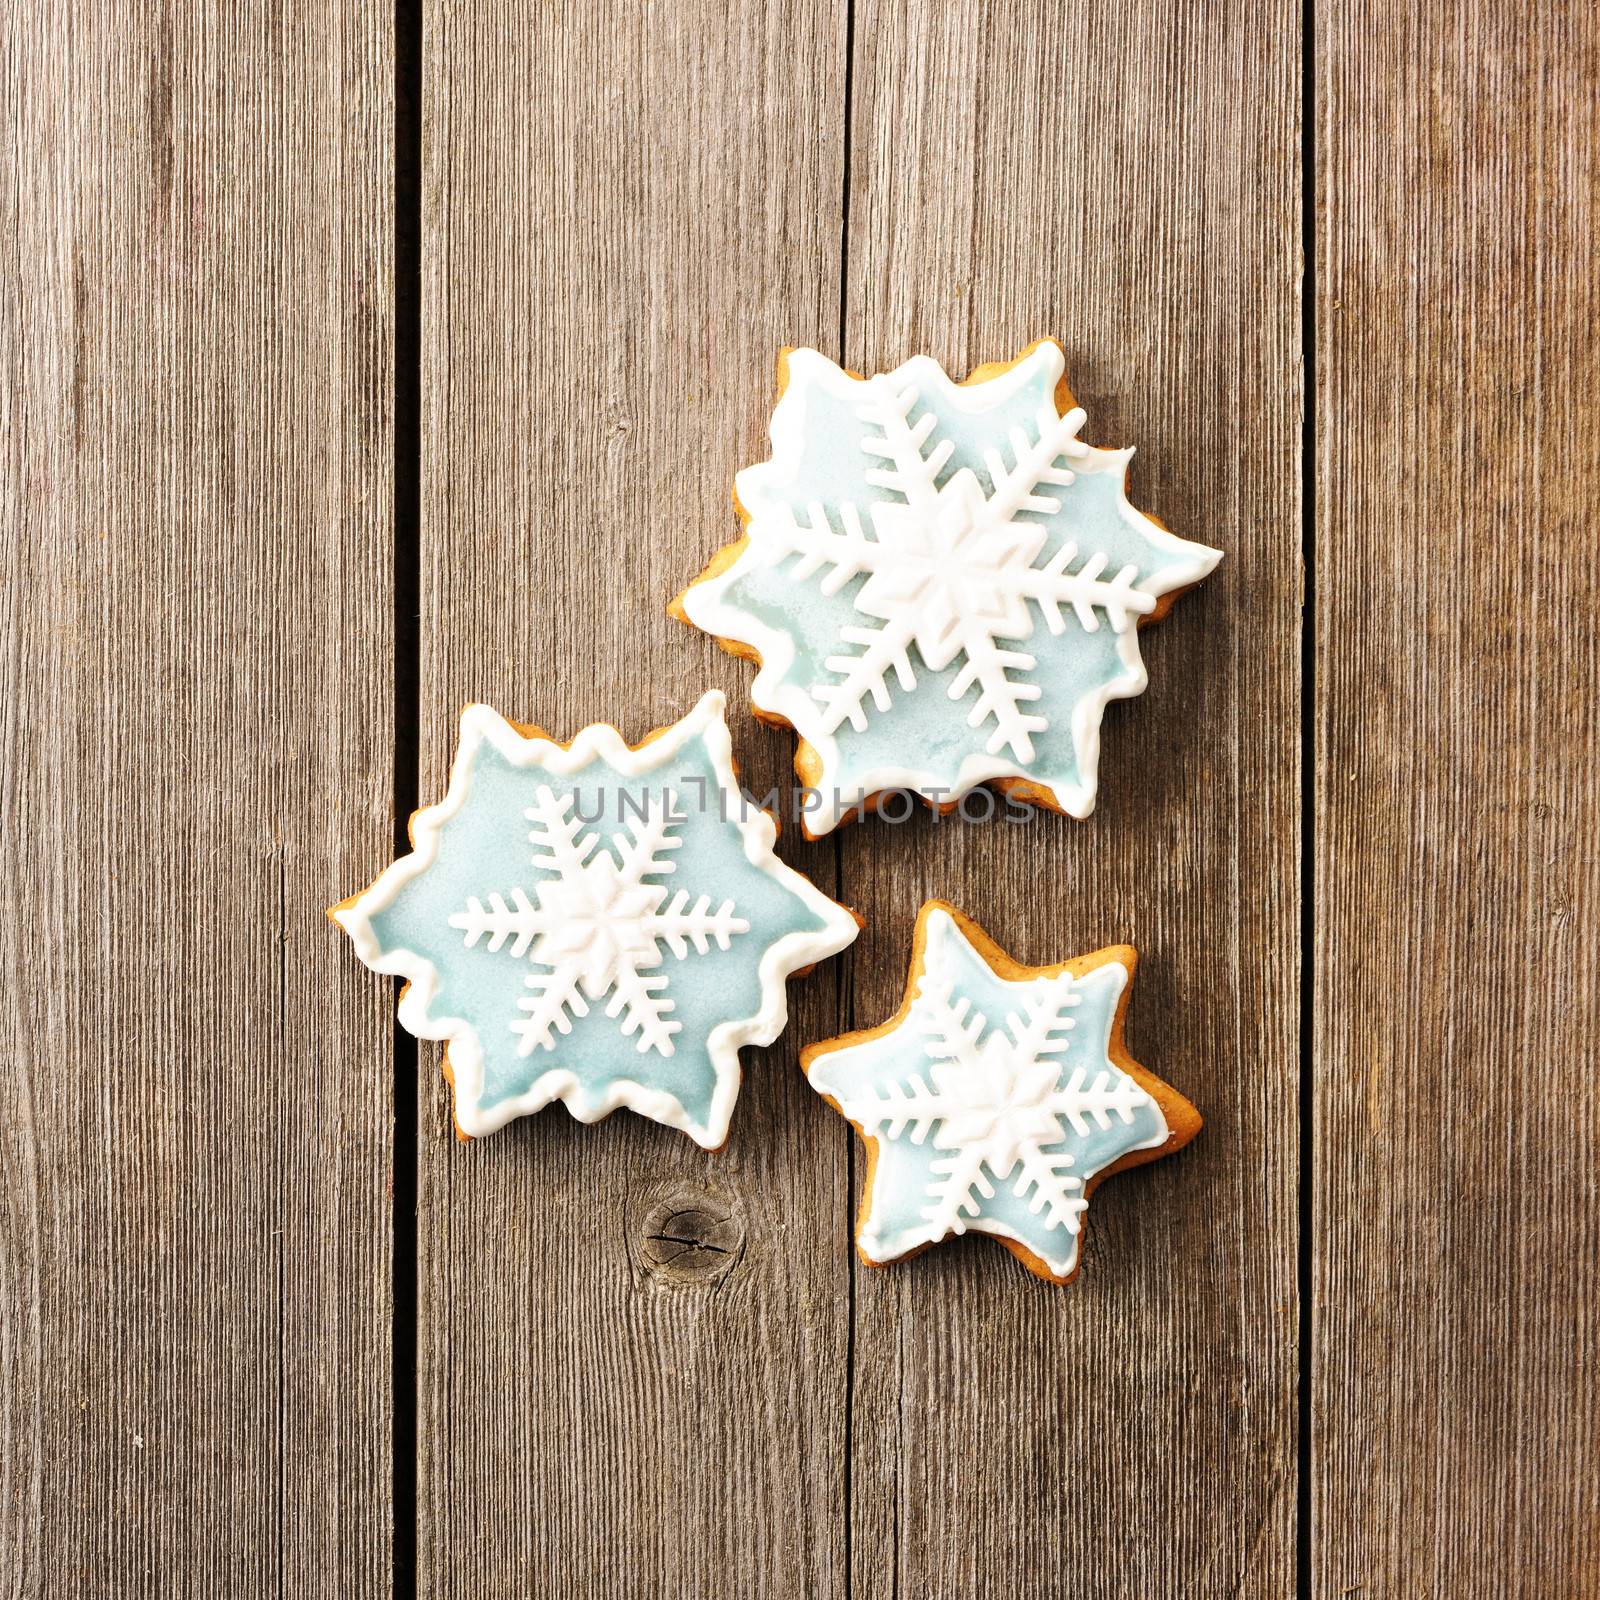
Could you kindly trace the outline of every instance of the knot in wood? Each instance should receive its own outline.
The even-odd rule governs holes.
[[[680,1186],[650,1208],[645,1220],[639,1256],[648,1274],[668,1283],[703,1286],[718,1282],[737,1264],[744,1247],[744,1224],[731,1205],[717,1195],[691,1186]]]

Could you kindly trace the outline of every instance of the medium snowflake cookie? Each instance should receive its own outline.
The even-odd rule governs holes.
[[[1077,437],[1085,419],[1065,386],[1063,349],[1046,339],[1008,365],[983,367],[957,384],[929,357],[915,357],[891,373],[863,380],[810,349],[786,351],[780,363],[780,398],[771,421],[772,459],[737,474],[736,501],[745,530],[668,609],[760,665],[751,694],[756,712],[799,732],[796,771],[809,790],[806,835],[817,838],[892,791],[910,791],[947,810],[976,786],[990,781],[1023,799],[1082,818],[1094,807],[1102,713],[1109,700],[1138,695],[1147,685],[1136,632],[1214,568],[1221,552],[1177,537],[1131,506],[1124,490],[1131,450],[1090,447]]]
[[[870,1156],[856,1243],[863,1261],[880,1266],[967,1230],[993,1234],[1034,1273],[1053,1282],[1068,1283],[1078,1270],[1083,1219],[1092,1191],[1103,1177],[1179,1149],[1198,1133],[1202,1120],[1187,1099],[1133,1061],[1123,1045],[1123,1021],[1136,958],[1133,949],[1117,945],[1056,966],[1029,969],[1011,960],[968,918],[947,904],[931,900],[919,912],[907,998],[895,1018],[876,1028],[813,1045],[801,1053],[809,1081],[863,1136]]]
[[[776,857],[772,817],[745,800],[737,785],[721,694],[709,693],[687,716],[631,748],[606,724],[587,727],[565,747],[480,705],[467,708],[446,798],[411,819],[412,853],[391,865],[369,889],[330,911],[371,969],[407,979],[398,1010],[401,1023],[418,1037],[448,1041],[444,1070],[454,1085],[456,1123],[463,1138],[487,1134],[558,1099],[585,1123],[625,1106],[715,1149],[724,1142],[740,1080],[738,1048],[776,1040],[787,1020],[785,980],[851,944],[860,926],[853,915]]]

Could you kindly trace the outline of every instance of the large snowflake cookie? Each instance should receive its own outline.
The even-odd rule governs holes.
[[[1175,536],[1132,507],[1124,490],[1131,449],[1098,449],[1077,438],[1085,419],[1065,386],[1063,349],[1046,339],[1008,365],[983,367],[958,384],[927,356],[866,380],[811,350],[786,351],[780,365],[780,398],[771,420],[772,459],[737,474],[736,499],[745,530],[669,608],[735,652],[761,662],[751,695],[757,714],[792,726],[801,737],[795,768],[809,791],[805,832],[818,837],[891,791],[909,791],[946,810],[977,785],[991,781],[1026,799],[1082,818],[1094,807],[1101,718],[1109,700],[1137,695],[1147,684],[1136,633],[1216,565],[1220,552]]]
[[[855,1126],[868,1144],[869,1164],[856,1241],[863,1260],[879,1266],[970,1230],[993,1234],[1036,1275],[1068,1283],[1078,1270],[1084,1211],[1100,1179],[1178,1149],[1197,1134],[1202,1120],[1188,1100],[1132,1060],[1123,1043],[1123,1022],[1135,961],[1134,950],[1119,945],[1055,966],[1029,969],[1011,960],[972,921],[950,906],[933,900],[919,914],[910,982],[902,1009],[889,1023],[810,1047],[801,1054],[810,1083]]]
[[[332,910],[368,967],[407,979],[398,1010],[401,1023],[418,1037],[447,1040],[446,1071],[454,1083],[456,1123],[463,1137],[486,1134],[557,1099],[586,1123],[624,1107],[683,1131],[707,1149],[723,1144],[740,1081],[739,1047],[772,1043],[787,1022],[786,979],[852,943],[857,919],[776,857],[772,817],[744,799],[736,782],[721,694],[709,693],[686,717],[630,748],[609,725],[588,726],[564,747],[538,730],[514,726],[484,705],[467,708],[446,797],[411,819],[412,853],[391,865],[368,890]]]

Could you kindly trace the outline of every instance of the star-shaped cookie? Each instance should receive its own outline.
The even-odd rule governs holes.
[[[1179,1149],[1200,1130],[1200,1115],[1183,1096],[1132,1060],[1123,1042],[1123,1024],[1136,958],[1131,947],[1115,946],[1057,965],[1029,969],[1012,960],[971,920],[945,902],[929,901],[918,915],[907,995],[897,1016],[875,1028],[815,1044],[801,1053],[809,1081],[863,1136],[870,1156],[856,1243],[864,1262],[882,1265],[969,1230],[993,1234],[1032,1272],[1050,1281],[1068,1283],[1078,1270],[1084,1214],[1093,1190],[1103,1177]]]
[[[405,977],[398,1018],[417,1037],[448,1040],[445,1069],[454,1084],[457,1128],[464,1137],[486,1134],[557,1099],[588,1123],[622,1106],[687,1133],[706,1149],[723,1144],[740,1080],[739,1047],[772,1043],[787,1022],[785,980],[853,942],[859,922],[774,854],[775,824],[738,789],[720,694],[712,692],[685,717],[630,748],[608,724],[590,725],[564,746],[535,729],[511,725],[487,706],[468,706],[446,797],[411,818],[413,853],[392,864],[369,889],[331,910],[368,967]]]
[[[771,420],[772,458],[737,474],[735,499],[745,530],[668,609],[760,665],[750,696],[757,714],[797,730],[796,770],[809,793],[801,825],[814,838],[901,790],[948,811],[979,784],[992,783],[1010,795],[1082,818],[1095,804],[1103,711],[1110,700],[1137,695],[1147,684],[1137,633],[1215,567],[1221,552],[1171,534],[1129,502],[1124,486],[1132,450],[1096,448],[1078,438],[1086,419],[1066,388],[1062,347],[1044,339],[1007,365],[985,366],[958,383],[926,355],[865,379],[811,350],[786,351],[780,363],[780,397]]]

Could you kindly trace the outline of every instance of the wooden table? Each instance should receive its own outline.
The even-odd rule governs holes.
[[[1591,5],[1221,3],[512,3],[17,1],[0,44],[3,506],[3,1197],[0,1224],[0,1593],[8,1595],[1094,1596],[1553,1597],[1600,1593],[1597,1154],[1600,446],[1600,24]],[[784,781],[792,741],[747,719],[748,670],[664,616],[664,603],[732,531],[731,473],[761,456],[778,347],[806,343],[873,371],[923,349],[961,370],[1058,335],[1094,441],[1138,444],[1134,498],[1228,559],[1146,642],[1152,690],[1109,716],[1100,809],[1086,824],[858,826],[786,854],[869,919],[856,950],[798,987],[787,1037],[751,1059],[730,1145],[716,1157],[629,1114],[585,1128],[557,1108],[469,1148],[454,1141],[435,1051],[394,1032],[393,1000],[321,914],[390,860],[403,814],[441,793],[460,705],[480,699],[563,734],[605,717],[635,736],[723,686],[752,788]],[[1194,1148],[1104,1188],[1079,1283],[1053,1291],[981,1239],[878,1273],[852,1261],[853,1139],[795,1070],[799,1044],[893,1009],[918,903],[951,897],[1028,962],[1126,938],[1144,953],[1130,1040],[1208,1119]],[[664,1252],[648,1237],[670,1213],[724,1251]]]

